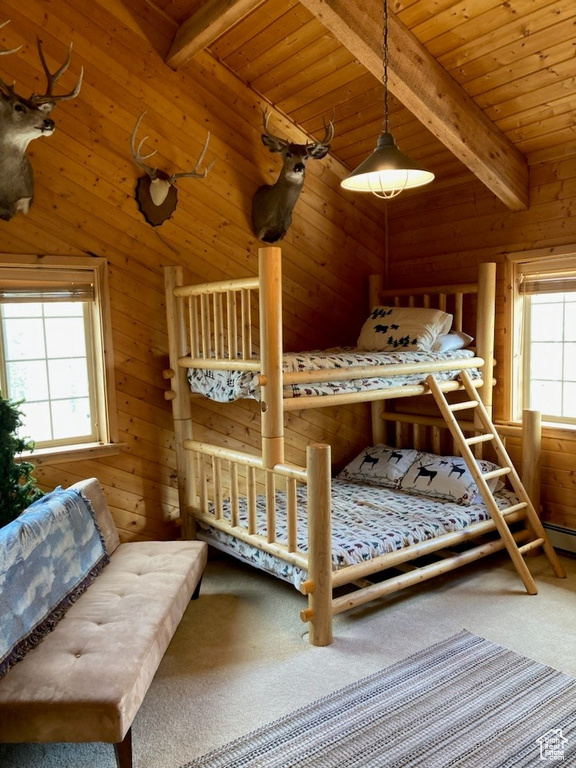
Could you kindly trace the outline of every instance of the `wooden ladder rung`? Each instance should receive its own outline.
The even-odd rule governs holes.
[[[464,439],[464,442],[468,445],[472,445],[493,440],[495,436],[491,433],[486,433],[488,434],[483,434]]]
[[[464,410],[477,407],[479,401],[471,400],[469,401],[465,401],[457,403],[449,404],[448,409],[453,412],[455,411]]]
[[[513,505],[506,508],[500,509],[501,515],[508,515],[519,510],[527,508],[528,504],[525,502],[520,502],[520,503]]]
[[[510,467],[506,466],[483,474],[482,477],[486,480],[491,479],[495,477],[498,477],[509,474],[511,471]]]
[[[460,372],[459,379],[471,400],[452,404],[448,404],[446,396],[433,376],[426,376],[426,382],[454,439],[455,446],[463,449],[462,456],[468,468],[476,479],[482,477],[484,481],[510,474],[514,490],[527,501],[515,504],[503,510],[499,510],[493,496],[485,482],[481,484],[482,495],[486,501],[493,521],[528,593],[537,595],[537,588],[524,560],[522,554],[542,546],[557,576],[561,578],[565,575],[534,509],[517,476],[512,463],[491,421],[489,410],[486,410],[466,370]],[[479,473],[473,452],[468,446],[495,438],[495,446],[498,459],[499,469],[485,473]],[[466,438],[456,416],[452,412],[481,406],[478,423],[482,425],[465,431],[473,437]],[[527,518],[526,526],[534,530],[521,531],[519,535],[510,530],[508,522],[514,520],[512,513],[526,509],[525,513],[517,516]],[[520,547],[517,543],[536,535],[540,537]]]
[[[539,538],[517,548],[522,555],[523,554],[533,550],[539,547],[544,544],[544,538]]]

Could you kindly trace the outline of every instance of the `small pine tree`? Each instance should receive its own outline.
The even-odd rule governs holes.
[[[4,526],[14,519],[34,501],[42,496],[43,492],[36,487],[36,480],[32,475],[35,466],[27,461],[15,461],[15,455],[25,450],[33,450],[35,442],[18,437],[17,430],[22,425],[21,412],[18,407],[20,403],[13,402],[3,398],[0,394],[0,527]]]

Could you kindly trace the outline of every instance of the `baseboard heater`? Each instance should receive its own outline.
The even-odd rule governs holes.
[[[576,554],[576,530],[548,523],[544,523],[544,527],[548,534],[550,541],[555,548]]]

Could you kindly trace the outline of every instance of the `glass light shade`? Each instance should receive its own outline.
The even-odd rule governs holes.
[[[340,182],[342,187],[354,191],[371,192],[380,197],[387,198],[394,197],[405,189],[410,189],[425,185],[435,178],[433,173],[421,168],[406,155],[399,150],[392,135],[385,131],[379,137],[376,148],[369,157],[365,160],[348,176]]]

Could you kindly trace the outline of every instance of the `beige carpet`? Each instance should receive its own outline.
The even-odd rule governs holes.
[[[209,562],[199,600],[191,603],[133,725],[134,768],[176,768],[241,735],[465,629],[576,677],[576,656],[573,649],[576,636],[576,560],[562,558],[569,577],[561,581],[554,578],[544,557],[528,560],[540,590],[538,596],[528,596],[505,555],[489,559],[384,600],[376,606],[365,606],[335,618],[335,642],[327,648],[312,648],[304,638],[305,628],[297,616],[306,601],[290,586],[221,556]],[[114,768],[113,749],[107,745],[0,745],[1,768]]]

